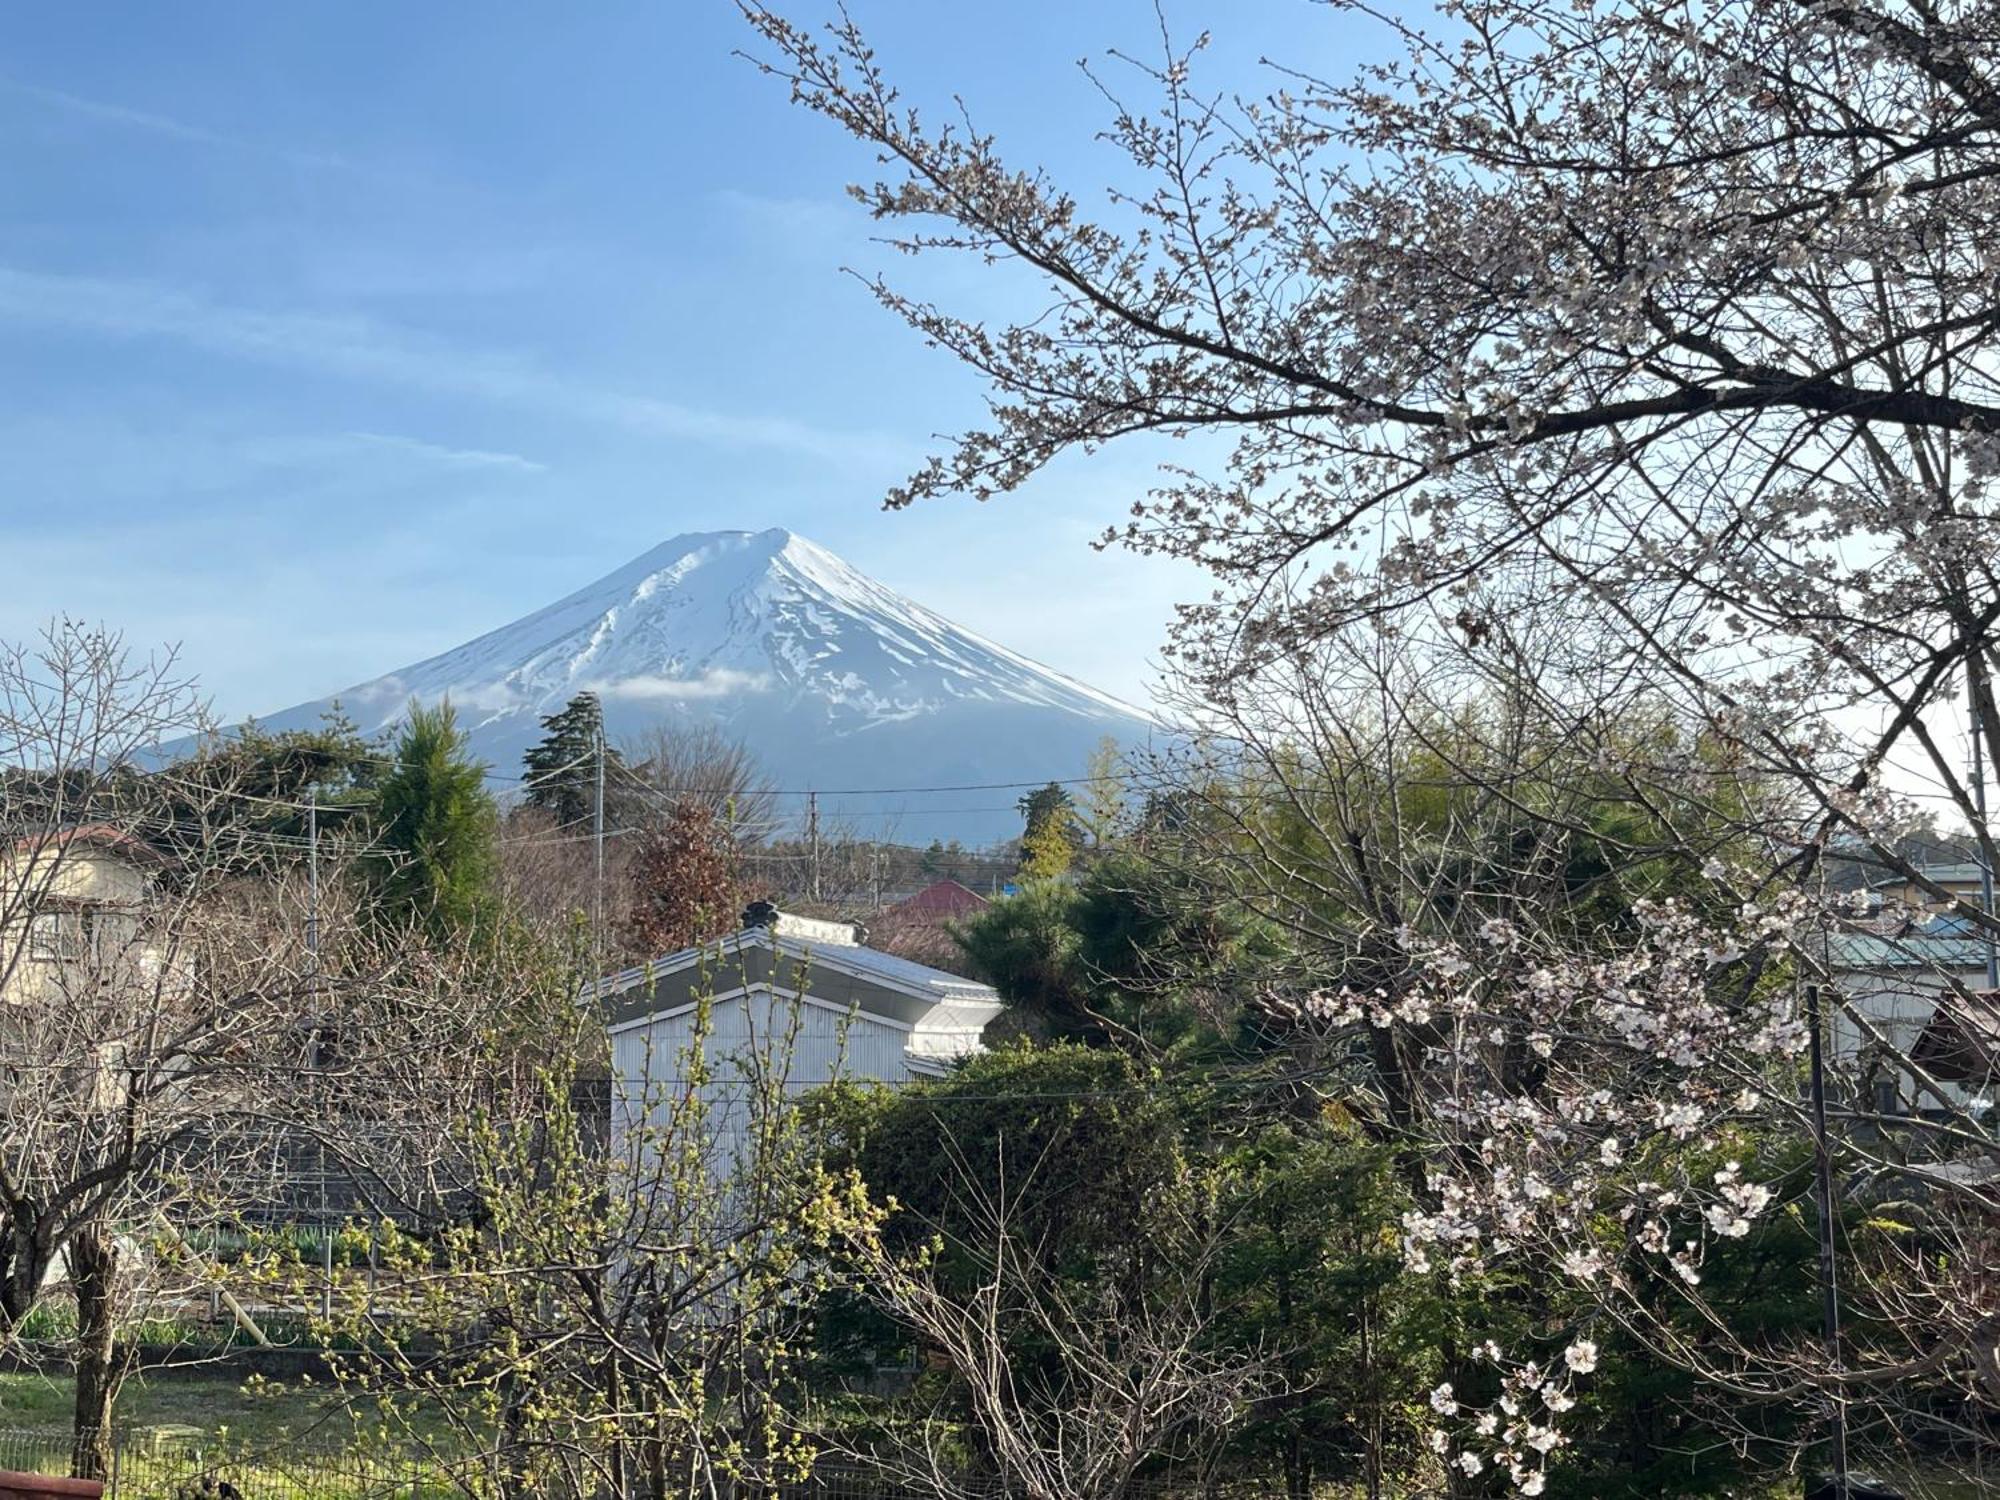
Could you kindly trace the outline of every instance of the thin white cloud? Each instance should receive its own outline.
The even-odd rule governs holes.
[[[799,251],[867,240],[872,228],[865,211],[858,208],[846,197],[773,196],[730,187],[713,190],[708,198],[747,230],[769,243]]]
[[[231,135],[168,116],[0,76],[0,90],[41,103],[69,114],[107,124],[196,145],[272,158],[292,165],[376,176],[382,175],[335,153],[301,149]]]
[[[450,447],[396,434],[356,431],[346,434],[349,438],[366,446],[377,447],[418,458],[450,468],[479,469],[504,469],[522,472],[547,472],[547,464],[510,452]]]
[[[713,668],[696,677],[678,678],[645,674],[603,682],[584,683],[584,687],[609,700],[662,701],[688,701],[724,698],[738,693],[766,691],[771,685],[770,673],[755,673],[726,668]]]
[[[450,687],[440,697],[440,701],[448,701],[461,713],[479,713],[491,718],[505,717],[530,705],[521,691],[508,681],[460,684]]]
[[[347,378],[519,406],[595,424],[732,447],[785,449],[825,459],[907,459],[900,446],[876,435],[821,430],[783,417],[737,415],[589,385],[549,372],[528,359],[501,351],[464,348],[370,318],[309,312],[265,310],[213,302],[178,289],[145,282],[58,275],[0,266],[0,320],[20,324],[63,327],[116,338],[164,338],[215,353]]]

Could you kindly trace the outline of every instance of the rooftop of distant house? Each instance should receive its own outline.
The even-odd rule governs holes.
[[[991,986],[865,945],[866,930],[855,924],[810,918],[780,911],[770,903],[758,901],[745,910],[742,929],[718,940],[663,956],[583,985],[582,1001],[603,1000],[655,983],[674,973],[755,948],[766,949],[798,964],[866,980],[929,1003],[998,1003]]]
[[[1947,888],[1978,885],[1984,877],[1984,868],[1975,862],[1954,862],[1948,863],[1915,866],[1916,873],[1923,879]],[[1882,889],[1917,884],[1916,880],[1898,873],[1879,877],[1870,882],[1872,889]]]
[[[110,824],[95,823],[40,830],[17,837],[10,846],[13,851],[39,851],[54,847],[64,849],[76,844],[85,844],[113,851],[138,862],[164,863],[164,856],[146,841]]]
[[[989,899],[954,879],[941,879],[891,908],[894,914],[910,916],[955,916],[972,914],[990,905]]]

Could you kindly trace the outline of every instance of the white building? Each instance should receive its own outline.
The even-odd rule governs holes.
[[[853,926],[788,916],[761,902],[745,912],[745,929],[716,943],[675,953],[596,981],[583,997],[599,1005],[610,1039],[612,1149],[614,1159],[626,1160],[637,1131],[682,1150],[691,1135],[704,1136],[712,1172],[725,1176],[740,1172],[749,1111],[840,1079],[895,1084],[944,1074],[955,1060],[980,1050],[983,1030],[1004,1008],[992,987],[863,946]]]
[[[102,824],[34,832],[0,848],[0,1007],[63,1007],[80,1003],[113,987],[148,990],[160,958],[145,921],[164,860],[157,852],[126,832]]]
[[[1876,1114],[1930,1113],[1941,1107],[1935,1095],[1918,1085],[1903,1058],[1923,1067],[1955,1107],[1995,1096],[2000,1068],[2000,1015],[1987,985],[1987,940],[1965,917],[1947,914],[1918,919],[1891,915],[1834,938],[1827,958],[1845,1002],[1829,1018],[1829,1061],[1854,1100]]]

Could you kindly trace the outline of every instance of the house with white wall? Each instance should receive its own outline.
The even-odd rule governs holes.
[[[104,824],[37,831],[0,848],[0,1006],[26,1006],[82,998],[90,988],[148,978],[159,959],[146,922],[164,860],[151,846],[121,830]]]
[[[688,1135],[677,1122],[698,1113],[713,1171],[724,1176],[740,1170],[749,1112],[764,1102],[787,1099],[838,1080],[896,1085],[943,1074],[959,1059],[981,1050],[983,1030],[1005,1007],[991,986],[867,947],[861,930],[849,924],[795,917],[759,902],[746,910],[743,929],[722,940],[661,957],[587,985],[583,998],[598,1007],[610,1039],[611,1129],[614,1158],[624,1159],[637,1132],[648,1131],[656,1140]]]
[[[1929,1073],[1955,1108],[1995,1095],[2000,1079],[2000,1031],[1987,981],[1988,939],[1963,915],[1900,911],[1892,905],[1887,916],[1863,922],[1830,942],[1827,962],[1844,999],[1829,1018],[1828,1061],[1857,1105],[1881,1116],[1940,1109],[1937,1098],[1919,1086],[1899,1059],[1912,1059]]]

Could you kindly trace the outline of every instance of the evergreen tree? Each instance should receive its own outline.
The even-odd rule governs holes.
[[[167,766],[157,786],[164,805],[161,844],[173,851],[185,836],[207,839],[211,852],[221,843],[234,845],[228,859],[239,867],[265,867],[302,859],[312,821],[306,805],[309,794],[316,798],[318,832],[326,838],[363,819],[374,803],[380,747],[364,738],[336,703],[314,728],[267,731],[252,721]]]
[[[1074,859],[1076,850],[1068,827],[1060,820],[1051,817],[1031,825],[1021,844],[1020,874],[1030,881],[1056,879],[1068,871]]]
[[[369,860],[376,914],[386,922],[418,924],[440,939],[479,926],[492,910],[498,807],[485,785],[485,767],[467,756],[467,740],[448,701],[431,710],[413,701],[394,750],[394,761],[378,786],[376,851]]]
[[[1046,785],[1022,796],[1016,805],[1024,820],[1023,840],[1031,840],[1046,825],[1052,823],[1061,829],[1066,838],[1074,838],[1076,815],[1073,799],[1067,789],[1057,782],[1052,781]]]
[[[583,692],[572,697],[562,711],[541,719],[545,737],[524,754],[526,804],[551,811],[559,825],[579,825],[593,818],[596,809],[600,754],[607,777],[623,765],[619,754],[604,743],[602,707],[595,693]]]
[[[1030,879],[1052,879],[1066,872],[1083,840],[1071,794],[1058,782],[1053,781],[1021,797],[1016,804],[1025,821],[1020,846],[1021,874]]]
[[[1088,975],[1078,957],[1079,937],[1075,926],[1076,889],[1058,881],[1030,881],[1017,895],[997,901],[951,931],[972,974],[992,984],[1005,1002],[1032,1017],[1036,1031],[1061,1039],[1102,1040],[1102,1026],[1090,1012],[1095,998]]]

